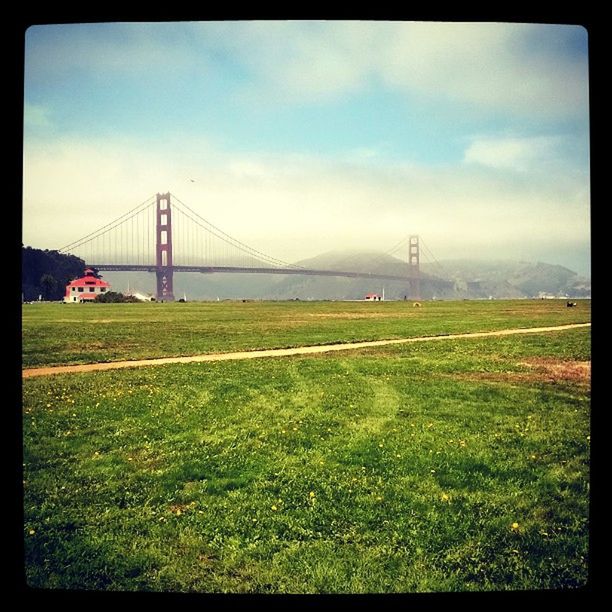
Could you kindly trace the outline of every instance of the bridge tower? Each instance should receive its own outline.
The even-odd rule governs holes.
[[[165,301],[174,301],[173,286],[172,236],[171,204],[170,193],[162,194],[158,193],[156,205],[156,266],[157,288],[157,299]]]
[[[420,289],[420,267],[419,260],[420,262],[419,235],[411,235],[409,238],[409,282],[411,297],[411,299],[417,300],[421,300]]]

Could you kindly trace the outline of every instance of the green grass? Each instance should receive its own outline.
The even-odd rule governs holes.
[[[411,302],[382,302],[378,303],[348,302],[177,303],[109,304],[30,304],[23,307],[23,367],[184,355],[239,350],[292,347],[296,346],[493,330],[512,327],[531,327],[590,321],[590,300],[579,301],[577,308],[568,309],[562,300],[514,300],[502,301],[425,302],[422,308],[413,308]]]
[[[367,593],[575,588],[586,584],[588,569],[589,462],[589,380],[575,375],[575,363],[590,360],[590,331],[582,329],[531,336],[462,340],[361,350],[345,354],[169,366],[27,379],[23,381],[25,555],[28,584],[41,588],[268,593]],[[410,324],[390,321],[384,334],[510,326],[510,306],[529,309],[522,326],[585,317],[585,304],[575,312],[518,302],[489,311],[493,322],[466,317],[490,307],[488,303],[459,305],[451,317],[448,305],[427,305]],[[190,312],[224,313],[218,305],[186,305]],[[371,321],[359,329],[340,324],[345,339],[365,333]],[[276,342],[289,323],[279,315],[278,335],[259,342]],[[332,305],[317,304],[312,312],[332,312]],[[294,342],[317,336],[301,329]],[[93,309],[74,308],[75,316],[89,316]],[[255,328],[244,321],[236,325],[250,334]],[[306,304],[292,310],[307,319]],[[320,337],[329,339],[333,325]]]

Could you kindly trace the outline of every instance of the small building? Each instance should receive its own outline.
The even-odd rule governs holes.
[[[95,272],[89,268],[84,271],[84,276],[71,281],[66,287],[64,302],[69,303],[77,303],[95,300],[97,296],[110,290],[110,284],[95,275]]]
[[[376,293],[369,293],[364,297],[365,301],[380,301],[382,296]]]

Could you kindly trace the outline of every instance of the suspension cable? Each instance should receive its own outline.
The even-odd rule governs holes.
[[[290,264],[286,262],[263,253],[236,239],[214,225],[197,213],[173,194],[171,194],[174,201],[179,203],[179,205],[188,210],[195,218],[185,211],[181,211],[185,216],[198,225],[224,242],[250,255],[256,259],[265,263],[293,268],[303,268],[294,264]]]
[[[153,204],[155,196],[152,196],[137,206],[116,219],[81,238],[70,243],[58,250],[60,252],[79,247],[84,243],[89,241],[110,230],[128,220],[129,217],[138,214],[144,210],[149,206]]]
[[[274,266],[296,269],[305,269],[297,264],[291,264],[268,255],[250,246],[231,236],[211,223],[173,194],[170,194],[174,200],[176,209],[179,214],[177,218],[177,229],[179,234],[183,231],[191,234],[186,244],[181,247],[181,253],[186,248],[184,256],[191,260],[190,247],[206,252],[208,260],[212,255],[212,245],[206,236],[211,235],[226,244],[223,256],[230,254],[226,246],[232,247],[259,262]],[[109,240],[108,248],[111,248],[114,241],[116,251],[118,241],[121,249],[132,235],[142,229],[144,241],[146,224],[146,256],[143,252],[143,256],[149,261],[152,235],[151,226],[152,216],[149,211],[155,201],[155,196],[151,196],[135,207],[114,220],[81,238],[62,247],[58,252],[63,252],[81,247],[88,243],[92,250],[94,240],[100,238],[104,241],[105,235]],[[411,235],[407,235],[387,251],[377,256],[382,264],[385,256],[392,256],[407,245]],[[436,258],[424,241],[420,240],[422,252],[433,261],[442,274],[448,275],[448,273]],[[178,219],[182,216],[206,232],[202,235],[203,241],[199,240],[200,233],[193,226]],[[111,234],[110,231],[121,226],[121,236]],[[145,212],[145,219],[141,225],[137,216]],[[126,251],[135,246],[125,244]],[[194,258],[198,260],[199,254],[195,253]],[[131,227],[124,226],[129,221]]]

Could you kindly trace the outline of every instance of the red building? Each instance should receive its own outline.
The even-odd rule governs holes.
[[[64,302],[70,303],[90,301],[95,299],[100,294],[109,291],[110,287],[109,283],[95,276],[94,270],[87,268],[83,277],[71,281],[66,287]]]

